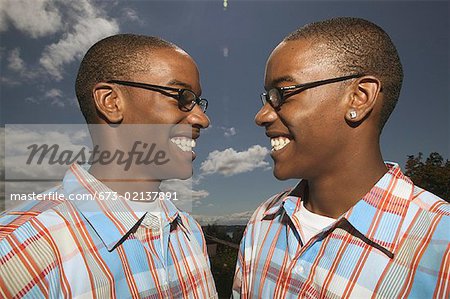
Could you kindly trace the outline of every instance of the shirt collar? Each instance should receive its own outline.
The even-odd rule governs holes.
[[[396,249],[401,238],[401,228],[412,199],[414,187],[413,182],[401,172],[399,165],[395,163],[387,162],[388,171],[363,198],[341,217],[346,219],[353,227],[371,241],[381,246],[390,252],[392,257]]]
[[[63,180],[63,187],[65,198],[69,199],[92,227],[110,252],[118,246],[133,232],[137,229],[146,215],[139,217],[134,212],[127,203],[125,199],[102,183],[89,173],[84,167],[74,163],[67,172]],[[163,211],[162,216],[163,223],[170,225],[175,221],[181,221],[178,210],[170,200],[161,200],[161,206]]]
[[[292,215],[296,213],[300,208],[300,202],[302,201],[301,197],[293,196],[290,194],[295,190],[300,190],[299,194],[304,192],[303,191],[307,183],[307,180],[301,180],[294,188],[286,190],[275,197],[269,205],[264,213],[265,216],[273,215],[277,214],[282,207],[284,209],[289,217],[292,218]]]
[[[324,230],[330,232],[339,226],[351,232],[356,228],[355,236],[360,237],[366,242],[373,246],[380,247],[388,251],[388,256],[392,257],[395,250],[401,237],[400,232],[405,216],[412,198],[414,185],[411,180],[402,173],[398,164],[390,162],[386,162],[388,171],[374,186],[367,194],[345,213],[332,225]],[[300,208],[301,197],[291,196],[289,190],[278,195],[267,208],[264,215],[273,215],[279,212],[283,208],[298,230],[298,222],[292,217]],[[293,190],[306,187],[307,181],[302,179]]]

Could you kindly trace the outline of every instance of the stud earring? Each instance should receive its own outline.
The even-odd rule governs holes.
[[[357,116],[357,112],[355,110],[351,110],[353,111],[350,111],[350,117],[351,119],[355,119]]]

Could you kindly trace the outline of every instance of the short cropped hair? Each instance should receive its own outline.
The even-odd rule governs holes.
[[[97,122],[98,118],[96,109],[94,104],[92,91],[95,84],[114,79],[119,79],[126,80],[131,75],[139,72],[148,71],[151,62],[148,59],[148,54],[157,49],[168,48],[179,49],[176,45],[157,37],[131,34],[119,34],[102,39],[94,44],[87,52],[81,62],[76,80],[75,88],[80,108],[88,124]]]
[[[375,76],[381,81],[384,98],[379,125],[380,133],[395,107],[399,97],[403,79],[403,70],[397,50],[387,33],[377,25],[361,18],[343,17],[339,17],[309,24],[293,32],[286,37],[283,41],[292,41],[302,39],[312,40],[322,46],[320,56],[330,59],[332,64],[344,75],[354,74],[355,73]]]

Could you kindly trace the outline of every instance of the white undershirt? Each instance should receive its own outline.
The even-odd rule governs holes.
[[[141,224],[148,228],[159,231],[160,237],[160,242],[161,252],[164,258],[165,256],[163,240],[163,234],[162,211],[161,204],[159,199],[152,201],[138,201],[128,200],[127,202],[130,207],[136,215],[139,218],[143,217],[145,213],[147,213]]]
[[[160,218],[161,209],[160,205],[159,200],[149,201],[139,201],[127,200],[127,203],[133,211],[139,217],[143,216],[146,213],[150,213],[159,218]]]
[[[162,214],[161,216],[162,210],[160,201],[161,200],[157,199],[153,201],[138,201],[128,200],[127,202],[130,207],[139,219],[147,213],[141,224],[150,228],[159,230],[162,226]]]
[[[303,244],[306,244],[310,239],[321,231],[326,227],[333,223],[336,219],[316,214],[311,212],[304,207],[303,201],[301,201],[301,205],[299,211],[294,214],[298,220],[301,226],[302,232],[303,232],[302,237]]]

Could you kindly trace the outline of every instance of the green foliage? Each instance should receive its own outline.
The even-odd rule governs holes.
[[[405,174],[410,177],[415,184],[438,196],[447,201],[450,201],[450,160],[444,160],[440,154],[435,152],[431,153],[427,159],[423,163],[423,154],[419,152],[417,156],[412,155],[408,156],[408,159],[406,163],[406,169]]]
[[[220,298],[230,298],[232,290],[232,286],[238,253],[238,250],[222,244],[217,244],[217,252],[215,256],[210,257],[211,267],[219,297]],[[224,241],[232,242],[236,244],[239,244],[246,226],[229,226],[217,225],[213,224],[202,228],[205,234],[214,237],[218,238]],[[232,237],[228,234],[232,232]]]
[[[231,294],[234,275],[237,258],[238,251],[235,249],[220,245],[216,256],[210,259],[211,263],[211,267],[219,297],[220,298],[230,298]]]
[[[212,225],[208,224],[205,228],[204,226],[203,229],[204,234],[208,235],[221,239],[225,241],[232,241],[230,237],[227,235],[226,231],[225,226],[222,226],[214,224]]]
[[[241,240],[242,240],[243,234],[245,230],[245,226],[239,226],[241,227],[236,227],[234,230],[232,240],[233,243],[240,244]]]

